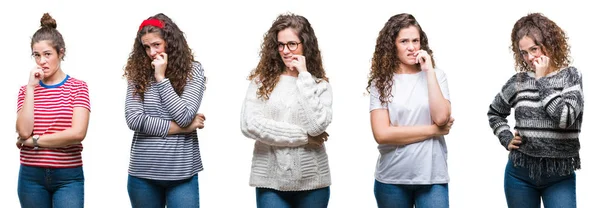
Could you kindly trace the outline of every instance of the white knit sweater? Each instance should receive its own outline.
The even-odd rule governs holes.
[[[331,180],[327,155],[324,146],[316,148],[306,146],[309,134],[315,136],[324,132],[332,119],[332,92],[330,84],[322,79],[318,84],[316,79],[307,72],[301,72],[297,78],[285,75],[281,75],[277,84],[267,100],[259,99],[257,95],[258,83],[254,80],[250,82],[241,113],[241,130],[244,136],[256,140],[251,171],[250,186],[268,188],[283,191],[299,191],[316,189],[330,186]]]

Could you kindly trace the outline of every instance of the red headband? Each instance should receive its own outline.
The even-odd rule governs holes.
[[[162,29],[164,28],[163,23],[159,20],[155,18],[151,18],[151,19],[144,20],[139,27],[138,31],[139,31],[144,27],[148,25],[154,26]]]

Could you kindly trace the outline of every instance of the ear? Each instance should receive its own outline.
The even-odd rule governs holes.
[[[58,53],[58,55],[60,60],[64,60],[65,51],[64,47],[63,49],[62,47]]]

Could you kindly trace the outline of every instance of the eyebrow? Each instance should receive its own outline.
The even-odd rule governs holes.
[[[46,51],[42,51],[41,53],[52,52],[52,50],[44,50]],[[33,51],[34,54],[39,53],[41,52]]]
[[[152,44],[157,44],[161,42],[157,40],[158,41],[151,42],[147,44],[142,42],[142,45],[147,46],[151,45]]]

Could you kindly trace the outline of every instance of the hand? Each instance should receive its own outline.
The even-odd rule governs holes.
[[[522,139],[519,134],[517,130],[516,132],[515,130],[514,137],[510,142],[508,146],[508,150],[510,151],[515,149],[519,149],[519,145],[521,145],[522,141]]]
[[[41,67],[40,67],[36,65],[36,67],[30,71],[30,75],[29,79],[28,86],[33,87],[35,87],[39,85],[39,81],[43,79],[44,77],[44,73]]]
[[[535,73],[536,75],[536,79],[539,78],[543,77],[548,74],[549,66],[549,57],[543,55],[539,57],[534,59],[532,62],[532,63],[534,66]]]
[[[439,136],[443,136],[449,134],[449,132],[451,128],[452,127],[455,120],[452,116],[445,125],[441,126],[438,126],[434,124],[432,125],[434,126],[438,129],[435,130],[437,130],[434,134],[434,136],[439,137]]]
[[[312,136],[308,135],[308,146],[318,148],[316,147],[321,147],[324,142],[328,140],[328,138],[329,134],[326,132],[324,132],[319,135],[315,136]]]
[[[204,127],[205,115],[201,113],[197,113],[191,125],[194,129],[203,129]]]
[[[19,149],[21,149],[23,145],[22,142],[22,140],[18,139],[16,143],[16,147]]]
[[[24,146],[33,146],[33,144],[28,144],[29,138],[25,139],[17,139],[16,145],[18,149],[20,149]]]
[[[300,55],[293,55],[292,57],[293,59],[291,63],[291,70],[296,70],[299,72],[306,72],[307,70],[306,65],[306,61],[304,56]]]
[[[420,50],[416,52],[416,63],[419,64],[420,64],[421,70],[426,72],[432,69],[433,69],[431,58],[427,51],[423,50]]]
[[[151,64],[153,64],[152,65],[154,69],[154,76],[157,82],[158,82],[162,81],[165,77],[166,70],[168,62],[168,57],[166,53],[162,52],[163,53],[156,54]]]

